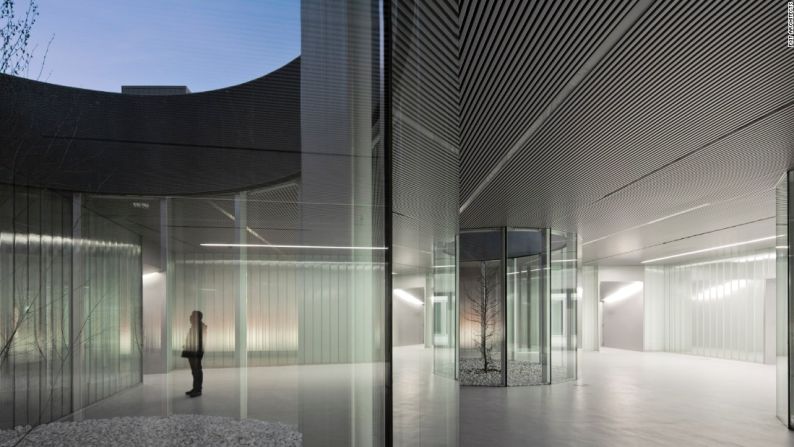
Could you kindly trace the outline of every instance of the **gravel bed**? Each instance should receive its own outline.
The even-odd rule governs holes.
[[[482,361],[478,359],[460,359],[459,381],[462,386],[501,386],[502,382],[501,368],[489,371],[487,373],[482,371]],[[541,364],[525,361],[509,361],[507,366],[508,382],[508,386],[524,386],[543,385],[543,373]],[[564,368],[555,368],[554,377],[562,377],[566,372]],[[497,365],[501,366],[496,359]]]
[[[459,380],[461,385],[468,386],[501,386],[502,378],[501,368],[484,372],[482,368],[482,360],[478,359],[460,359],[459,374]],[[500,364],[498,359],[494,359],[495,365],[499,366]]]
[[[518,386],[539,385],[543,384],[542,364],[523,361],[508,361],[508,386]]]
[[[248,419],[241,420],[228,417],[199,415],[173,415],[166,417],[124,417],[108,419],[89,419],[77,422],[55,422],[35,427],[19,445],[32,446],[211,446],[254,446],[295,447],[302,446],[302,436],[294,426]],[[0,446],[13,446],[30,427],[18,427],[13,430],[0,430]]]

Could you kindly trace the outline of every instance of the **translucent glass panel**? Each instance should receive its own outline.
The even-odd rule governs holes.
[[[788,427],[792,427],[791,410],[791,366],[789,352],[791,344],[790,293],[791,267],[789,263],[789,230],[792,219],[789,204],[789,197],[792,173],[790,172],[783,175],[776,186],[776,288],[776,415]]]
[[[292,424],[300,431],[306,445],[370,445],[374,436],[384,436],[384,398],[383,342],[386,263],[384,259],[385,247],[374,240],[359,246],[329,238],[301,242],[300,231],[277,231],[267,227],[284,218],[285,224],[299,224],[301,206],[285,188],[267,195],[264,190],[213,197],[170,198],[168,214],[168,308],[172,368],[178,371],[188,368],[188,362],[180,356],[190,326],[189,315],[195,310],[201,310],[206,327],[204,368],[225,368],[225,385],[204,380],[206,389],[228,386],[233,390],[219,399],[224,407],[233,408],[237,416]],[[333,218],[350,209],[346,206],[326,205],[322,211]],[[187,244],[198,239],[201,244]],[[365,441],[354,440],[361,435]]]
[[[71,268],[74,242],[72,238],[72,206],[70,197],[31,188],[2,186],[0,191],[0,428],[5,429],[20,425],[33,425],[54,420],[67,414],[72,410],[72,357],[71,300],[72,272]]]
[[[248,255],[246,261],[205,253],[175,253],[173,271],[174,285],[172,353],[178,358],[190,325],[188,316],[195,308],[204,312],[204,322],[209,326],[205,346],[204,365],[208,367],[235,366],[235,326],[234,309],[224,297],[235,297],[239,292],[238,276],[240,269],[245,269],[247,278],[247,366],[269,366],[303,364],[348,363],[352,361],[351,333],[355,324],[355,311],[351,301],[356,285],[351,280],[354,271],[366,271],[381,275],[385,267],[368,263],[356,263],[339,256],[317,256],[315,261],[306,256],[267,256],[260,253]],[[186,362],[177,361],[175,368],[188,368]]]
[[[645,307],[645,346],[647,350],[660,350],[745,361],[764,362],[764,318],[766,289],[775,277],[775,256],[772,250],[752,253],[738,254],[731,257],[675,266],[646,267]]]
[[[75,378],[81,400],[79,408],[96,402],[142,381],[142,284],[140,236],[84,207],[80,209],[79,223],[81,235],[76,251],[79,264],[75,266],[75,277],[74,312],[75,324],[79,324],[80,355],[76,356]]]
[[[453,2],[418,2],[414,0],[394,0],[383,4],[391,6],[391,24],[392,186],[393,289],[414,290],[424,304],[407,304],[398,294],[393,301],[393,391],[394,446],[458,445],[458,384],[456,380],[458,326],[458,313],[456,237],[458,233],[459,197],[459,95],[457,86],[458,40],[456,35],[446,31],[456,28],[459,6]],[[422,322],[405,310],[425,315]],[[414,337],[406,340],[405,333],[413,333]],[[428,63],[427,54],[438,63]],[[434,38],[424,38],[429,31]]]
[[[0,357],[0,394],[4,411],[0,411],[0,423],[5,428],[18,425],[35,425],[57,419],[141,381],[141,257],[139,236],[79,206],[80,201],[69,194],[19,187],[3,187],[0,191],[3,203],[0,213],[0,333],[2,337],[2,353]]]
[[[11,126],[24,157],[24,172],[9,172],[9,177],[92,193],[91,205],[72,220],[83,239],[97,242],[76,247],[74,279],[80,298],[72,313],[88,320],[84,329],[91,339],[76,362],[81,405],[109,395],[140,374],[133,366],[139,333],[127,317],[136,315],[135,282],[140,289],[142,256],[148,278],[160,278],[166,285],[147,312],[146,349],[160,361],[150,380],[162,385],[159,405],[109,405],[113,411],[96,411],[92,417],[160,413],[204,413],[289,423],[301,433],[304,445],[386,445],[390,440],[389,295],[387,291],[391,257],[391,122],[388,42],[384,30],[390,12],[378,1],[303,0],[298,2],[254,2],[175,8],[159,3],[140,9],[135,1],[117,2],[110,9],[72,7],[57,15],[55,5],[40,11],[56,29],[74,29],[73,14],[115,24],[111,27],[85,28],[87,39],[79,46],[67,37],[53,61],[82,56],[86,64],[68,64],[55,72],[70,71],[81,90],[16,78],[2,99],[20,124]],[[203,311],[207,327],[204,399],[190,400],[183,393],[191,385],[186,360],[180,356],[193,309]],[[125,59],[139,61],[123,73],[92,80],[92,58],[104,44],[124,46]],[[222,23],[223,32],[206,34],[200,51],[170,24]],[[138,259],[129,239],[110,238],[110,225],[91,215],[91,211],[144,236]],[[185,63],[209,57],[222,73],[203,70],[182,71]],[[149,43],[126,39],[144,22],[148,24]],[[123,83],[137,80],[155,84],[122,89],[122,94],[87,90],[93,88],[117,92]],[[27,213],[35,223],[40,205]],[[455,240],[448,225],[444,242]],[[142,15],[121,13],[134,6]],[[447,153],[447,162],[458,162],[455,154]],[[13,316],[14,300],[7,306]]]
[[[570,233],[562,233],[552,232],[550,238],[550,307],[549,318],[551,361],[551,383],[556,383],[575,380],[577,376],[577,350],[578,346],[577,335],[578,324],[577,309],[577,280],[578,264],[577,235]]]

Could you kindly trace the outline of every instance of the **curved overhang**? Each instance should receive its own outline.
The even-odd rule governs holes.
[[[187,95],[143,96],[101,92],[51,84],[0,74],[0,182],[70,191],[110,194],[162,195],[204,194],[252,189],[299,176],[301,166],[300,107],[300,57],[280,68],[255,80],[227,88]]]

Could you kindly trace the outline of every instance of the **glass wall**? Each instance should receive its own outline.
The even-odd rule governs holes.
[[[462,385],[487,386],[505,386],[504,365],[505,335],[504,254],[504,230],[500,229],[461,231],[460,242],[459,276],[461,296],[460,309],[460,323],[459,380]]]
[[[2,351],[0,357],[0,428],[6,429],[21,425],[33,425],[54,420],[72,411],[72,326],[71,322],[72,294],[72,260],[74,245],[72,237],[72,205],[70,197],[32,188],[2,186],[0,190],[0,286],[0,339]]]
[[[578,342],[577,338],[578,320],[577,312],[578,306],[577,282],[578,264],[577,235],[572,233],[552,232],[549,239],[550,251],[549,277],[550,285],[550,310],[551,374],[551,382],[556,383],[577,379],[577,354]]]
[[[32,42],[58,30],[47,64],[54,63],[52,83],[0,74],[0,151],[24,153],[12,169],[0,171],[0,183],[13,185],[2,202],[5,219],[0,245],[2,283],[0,333],[14,341],[2,356],[1,400],[16,413],[0,412],[4,426],[48,421],[88,405],[75,419],[137,418],[187,416],[173,419],[173,440],[190,439],[192,427],[234,426],[243,441],[254,436],[279,444],[296,441],[308,446],[371,446],[391,443],[390,290],[392,248],[391,125],[387,12],[380,1],[305,0],[298,2],[237,2],[179,8],[163,3],[115,2],[107,7],[40,5],[42,29],[34,28]],[[452,307],[456,301],[450,278],[429,273],[454,264],[457,219],[446,212],[443,232],[421,248],[434,256],[424,266]],[[183,357],[192,331],[202,334],[201,362]],[[439,349],[439,370],[450,373],[449,346]],[[23,184],[67,193],[21,195]],[[457,185],[437,201],[454,210]],[[199,48],[187,30],[206,30]],[[45,308],[31,318],[34,296]],[[81,27],[82,20],[113,25],[105,27]],[[446,344],[456,343],[447,318]],[[68,366],[62,379],[53,356]],[[456,152],[445,157],[456,170]],[[41,416],[49,396],[57,400]],[[78,333],[86,340],[70,346]],[[145,23],[147,39],[137,37]],[[132,384],[131,393],[117,393]],[[63,352],[75,348],[72,359]]]
[[[142,381],[142,264],[140,235],[82,206],[75,224],[80,235],[75,247],[74,282],[72,313],[74,334],[79,341],[73,361],[75,408],[81,408],[99,401]]]
[[[783,175],[776,186],[776,303],[776,416],[790,429],[794,424],[791,417],[791,378],[792,371],[789,351],[791,344],[790,292],[791,270],[792,266],[789,261],[789,235],[792,218],[789,203],[790,186],[794,177],[794,172],[789,172]]]
[[[545,311],[548,305],[547,300],[545,272],[547,264],[546,230],[529,230],[509,229],[507,233],[508,240],[507,297],[507,351],[508,359],[507,386],[537,385],[549,382],[547,369],[548,357]]]
[[[0,393],[4,410],[0,412],[0,428],[40,424],[55,420],[140,382],[142,378],[141,289],[141,248],[139,235],[92,212],[81,205],[81,197],[34,188],[5,186],[0,189],[2,208],[0,216],[0,331],[3,352],[0,356]]]
[[[765,301],[766,293],[774,288],[775,274],[775,253],[771,250],[750,252],[736,252],[731,256],[688,264],[647,267],[645,271],[645,349],[685,353],[704,356],[762,363],[765,361],[765,314],[770,304]]]
[[[456,239],[458,233],[459,195],[460,102],[459,97],[459,38],[448,31],[456,27],[461,12],[456,2],[425,2],[413,0],[395,0],[384,3],[391,6],[391,68],[390,72],[392,125],[392,272],[392,346],[394,446],[458,445],[458,384],[456,380],[458,325],[457,260]]]
[[[462,385],[513,386],[537,385],[575,380],[577,376],[578,296],[578,252],[576,235],[541,229],[524,229],[509,228],[498,230],[462,230],[460,237],[461,344],[460,349],[460,376]],[[499,365],[502,369],[490,371],[486,376],[485,364]],[[495,354],[503,355],[504,362],[495,361]]]

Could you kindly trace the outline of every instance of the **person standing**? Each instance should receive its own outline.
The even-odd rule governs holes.
[[[187,334],[185,344],[183,347],[182,356],[188,360],[193,378],[193,388],[185,393],[185,394],[192,398],[197,397],[202,395],[203,379],[203,372],[201,363],[204,352],[204,340],[206,336],[207,327],[203,322],[203,315],[201,311],[194,310],[189,317],[191,326]]]

